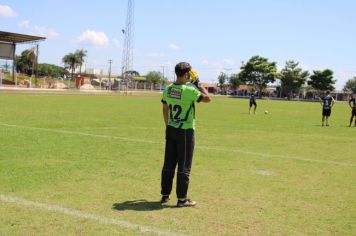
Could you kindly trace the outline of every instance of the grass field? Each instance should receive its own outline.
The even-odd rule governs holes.
[[[337,103],[332,112],[331,127],[321,127],[321,105],[316,103],[258,100],[258,115],[248,115],[248,100],[219,97],[214,97],[211,104],[197,104],[196,147],[192,169],[189,196],[199,203],[195,208],[175,208],[176,200],[174,192],[168,205],[162,206],[158,203],[160,196],[160,177],[163,160],[164,140],[164,129],[160,95],[101,96],[79,95],[15,94],[0,92],[0,235],[177,235],[356,235],[356,128],[348,126],[350,110],[346,103]],[[268,116],[262,113],[268,109]]]

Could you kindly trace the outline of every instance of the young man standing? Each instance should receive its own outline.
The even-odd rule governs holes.
[[[253,105],[254,107],[254,114],[256,113],[257,105],[255,97],[255,92],[256,91],[252,90],[250,95],[249,104],[249,114],[251,114],[251,109]]]
[[[176,192],[178,200],[177,207],[186,207],[195,206],[196,202],[187,197],[188,188],[195,141],[194,137],[195,121],[195,102],[203,102],[207,103],[212,100],[205,88],[200,86],[197,72],[194,71],[189,63],[185,62],[180,62],[175,67],[175,72],[177,76],[176,82],[166,87],[163,93],[162,101],[163,105],[163,117],[166,127],[166,138],[164,164],[162,169],[161,190],[161,203],[165,203],[169,201],[169,196],[171,192],[176,167],[178,164],[177,175]],[[195,86],[187,85],[186,82],[190,82]]]
[[[324,120],[326,124],[326,126],[329,126],[329,121],[328,121],[331,114],[331,109],[334,104],[334,100],[332,96],[330,95],[330,91],[326,91],[326,95],[321,99],[320,98],[320,102],[323,108],[322,113],[322,126],[324,126]]]
[[[354,126],[356,127],[356,94],[355,94],[350,98],[349,103],[349,105],[351,108],[352,109],[351,114],[350,122],[349,127],[351,127],[354,116],[355,118],[355,122]]]

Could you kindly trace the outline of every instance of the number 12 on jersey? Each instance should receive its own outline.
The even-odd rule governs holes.
[[[182,111],[182,109],[180,105],[174,104],[176,105],[169,104],[169,109],[170,119],[173,120],[180,120],[180,117],[179,117]]]

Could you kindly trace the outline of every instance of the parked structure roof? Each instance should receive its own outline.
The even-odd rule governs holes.
[[[13,43],[17,44],[22,43],[28,43],[42,41],[46,39],[45,37],[42,37],[30,35],[20,34],[8,32],[0,31],[0,42]]]

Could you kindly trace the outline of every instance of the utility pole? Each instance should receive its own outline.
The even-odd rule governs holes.
[[[172,82],[175,82],[176,78],[175,70],[172,71],[173,75],[173,79]]]
[[[162,73],[163,71],[162,76],[162,82],[160,87],[160,91],[164,83],[164,79],[165,69],[164,71],[165,66],[164,65],[160,66],[162,67]]]
[[[227,81],[225,82],[229,83],[229,72],[233,69],[231,68],[222,68],[225,70]],[[228,95],[228,91],[226,85],[224,85],[224,89],[226,90],[226,95]]]
[[[17,44],[13,43],[13,62],[12,73],[13,81],[15,82],[15,86],[17,89],[17,83],[16,68],[16,53],[15,55],[16,49],[16,45]]]
[[[111,90],[112,89],[111,76],[111,67],[112,61],[110,58],[109,63],[109,89]]]
[[[36,52],[35,52],[36,57],[35,64],[36,62],[35,66],[36,68],[35,81],[35,85],[37,85],[38,75],[38,63],[39,49],[39,44],[36,44]]]

